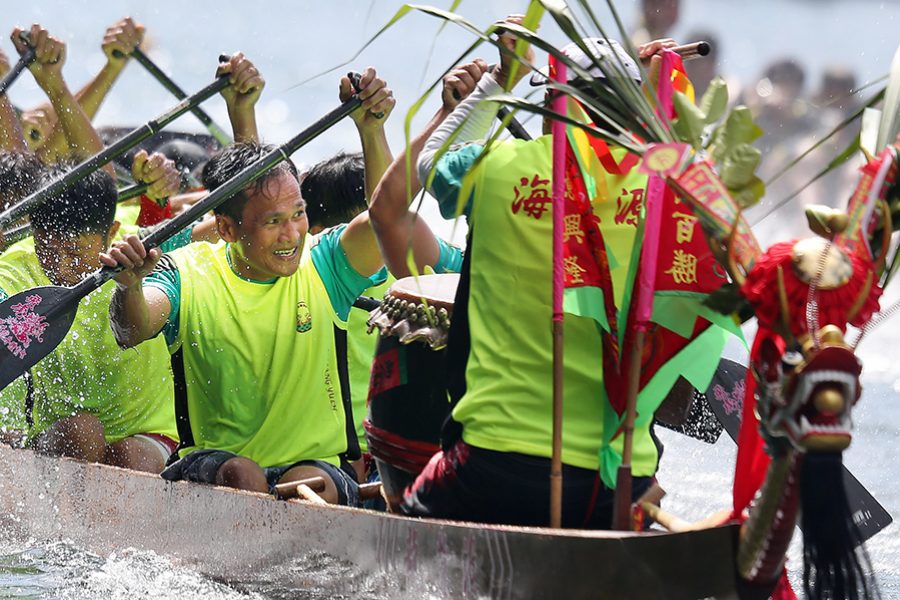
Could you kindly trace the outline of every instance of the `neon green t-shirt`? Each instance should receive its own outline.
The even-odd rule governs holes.
[[[346,422],[335,348],[335,327],[345,329],[351,303],[371,282],[351,268],[338,241],[343,227],[307,239],[297,272],[291,276],[263,282],[245,280],[230,267],[227,244],[197,243],[172,253],[159,271],[145,279],[144,285],[162,289],[170,299],[173,308],[164,331],[173,353],[181,352],[187,389],[187,415],[192,436],[181,455],[200,449],[227,450],[251,459],[264,467],[289,465],[299,461],[317,459],[339,464],[339,455],[347,450]]]
[[[160,433],[177,440],[174,412],[172,376],[168,354],[164,340],[154,340],[135,349],[121,350],[116,342],[108,319],[109,305],[116,285],[110,281],[82,300],[69,333],[56,349],[31,369],[33,380],[33,427],[29,430],[30,437],[39,434],[60,419],[82,411],[96,415],[103,424],[107,442],[112,443],[138,433]],[[0,257],[0,299],[37,286],[51,285],[37,258],[33,238],[27,238],[14,245]],[[24,431],[25,399],[27,388],[22,377],[0,392],[0,404],[9,410],[11,426]],[[119,234],[136,233],[137,228],[122,227]]]
[[[117,205],[115,215],[115,219],[123,225],[129,226],[136,225],[141,211],[141,207],[139,199],[123,203]]]
[[[494,145],[474,171],[474,191],[466,209],[472,234],[468,251],[472,253],[468,310],[470,341],[465,378],[466,390],[453,412],[454,419],[463,425],[463,440],[472,445],[492,450],[550,457],[552,432],[552,343],[551,332],[552,298],[552,219],[548,204],[545,212],[524,210],[521,201],[535,184],[552,190],[552,138],[548,135],[532,141],[507,141]],[[565,315],[565,351],[563,442],[562,460],[566,464],[588,469],[598,469],[600,448],[604,437],[604,411],[611,410],[605,398],[602,376],[602,342],[597,323],[590,318]],[[611,260],[614,294],[619,300],[626,279],[635,229],[626,219],[616,218],[619,197],[631,198],[634,190],[643,190],[647,178],[634,172],[621,176],[599,173],[594,208],[602,223],[604,237]],[[444,216],[452,216],[457,207],[461,178],[475,163],[483,148],[475,143],[445,155],[439,160],[432,190],[440,202]],[[648,426],[635,431],[632,471],[637,477],[655,474],[658,457]],[[616,159],[621,159],[623,149],[614,149]],[[621,435],[614,444],[621,446]]]

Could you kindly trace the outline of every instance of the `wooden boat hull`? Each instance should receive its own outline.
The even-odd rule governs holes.
[[[327,586],[332,593],[351,594],[373,588],[377,596],[390,589],[390,596],[466,598],[549,598],[682,599],[735,597],[733,566],[737,527],[727,526],[683,534],[638,534],[512,527],[405,518],[365,510],[276,500],[268,496],[182,482],[168,483],[158,477],[106,466],[40,456],[28,450],[0,449],[0,524],[7,537],[12,530],[43,540],[68,539],[90,551],[103,555],[128,548],[151,550],[215,578],[247,584],[277,582],[282,589],[316,585],[315,570],[326,567]]]

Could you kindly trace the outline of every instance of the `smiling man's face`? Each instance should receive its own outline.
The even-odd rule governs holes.
[[[230,217],[220,215],[219,229],[223,239],[231,243],[234,268],[243,277],[260,281],[293,275],[298,268],[303,244],[309,225],[299,184],[293,176],[281,170],[266,179],[258,191],[254,185],[244,191],[248,198],[243,210],[240,224]]]

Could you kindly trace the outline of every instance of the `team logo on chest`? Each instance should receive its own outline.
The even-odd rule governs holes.
[[[303,333],[310,331],[312,328],[312,315],[305,301],[301,301],[297,303],[296,324],[296,332]]]

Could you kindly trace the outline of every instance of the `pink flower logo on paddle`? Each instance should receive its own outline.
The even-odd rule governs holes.
[[[26,297],[25,301],[11,306],[14,315],[0,319],[0,340],[12,354],[21,359],[25,359],[32,340],[43,342],[43,334],[49,325],[46,321],[45,317],[34,312],[35,307],[41,303],[42,299],[40,295],[34,294]]]
[[[714,397],[722,404],[726,414],[730,415],[742,411],[743,400],[745,393],[745,381],[740,380],[731,391],[730,394],[721,384],[716,384],[713,388]]]

